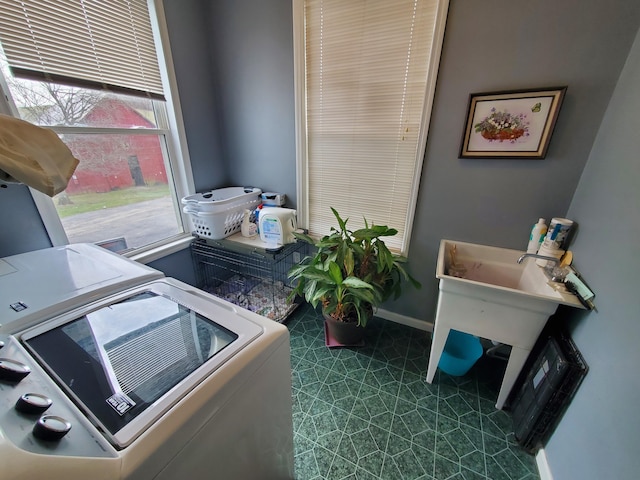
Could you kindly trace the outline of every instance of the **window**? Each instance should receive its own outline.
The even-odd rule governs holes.
[[[329,207],[335,207],[343,217],[348,217],[351,229],[363,227],[363,218],[378,225],[385,224],[399,230],[398,236],[385,240],[390,249],[407,254],[422,163],[448,4],[448,0],[356,0],[347,2],[339,0],[301,0],[294,2],[294,24],[296,56],[296,77],[298,184],[299,210],[302,214],[301,223],[315,236],[325,235],[336,222]]]
[[[174,91],[167,83],[166,67],[171,65],[165,32],[153,22],[162,17],[161,2],[141,0],[48,2],[43,0],[17,2],[0,0],[0,66],[12,113],[19,118],[54,130],[80,161],[65,191],[51,198],[32,190],[53,244],[92,242],[125,254],[139,253],[185,236],[184,218],[180,208],[180,198],[194,191],[184,144],[184,135],[175,115],[179,108]]]

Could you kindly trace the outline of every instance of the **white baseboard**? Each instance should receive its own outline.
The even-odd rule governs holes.
[[[551,472],[544,449],[540,449],[535,456],[538,469],[540,480],[553,480],[553,476],[552,476]]]
[[[382,309],[378,309],[375,313],[377,317],[422,330],[430,332],[434,331],[433,330],[433,323],[421,320]]]

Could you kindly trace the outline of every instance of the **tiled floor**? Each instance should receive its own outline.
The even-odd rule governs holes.
[[[430,333],[375,318],[367,327],[365,347],[328,349],[325,345],[322,317],[304,304],[287,321],[291,334],[291,353],[293,373],[295,468],[296,480],[385,479],[482,479],[501,480],[520,479],[533,480],[538,478],[534,458],[521,450],[513,440],[510,415],[494,408],[497,389],[495,380],[487,380],[487,371],[503,364],[497,360],[480,362],[464,377],[451,377],[439,371],[432,386],[425,382],[430,340]]]

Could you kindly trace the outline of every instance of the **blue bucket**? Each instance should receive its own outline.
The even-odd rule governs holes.
[[[479,338],[472,335],[454,330],[450,330],[445,346],[439,361],[439,368],[446,373],[453,376],[461,376],[465,375],[483,354],[483,349]]]

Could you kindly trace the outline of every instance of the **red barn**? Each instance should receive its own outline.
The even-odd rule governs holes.
[[[168,183],[159,136],[155,134],[139,135],[120,134],[116,135],[106,134],[67,134],[62,137],[80,163],[69,183],[66,191],[70,193],[93,192],[104,192],[127,187]],[[95,127],[142,128],[157,128],[154,124],[144,116],[146,112],[152,119],[152,113],[147,110],[138,110],[126,103],[114,98],[103,98],[83,118],[83,126]]]

